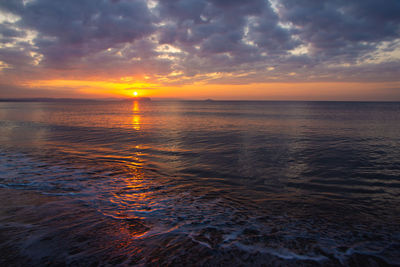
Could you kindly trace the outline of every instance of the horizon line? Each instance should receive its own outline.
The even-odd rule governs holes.
[[[163,98],[157,97],[153,98],[147,97],[125,98],[121,97],[90,98],[84,98],[62,97],[30,97],[26,98],[15,97],[11,98],[0,98],[0,102],[51,102],[84,101],[123,101],[150,101],[181,101],[216,102],[371,102],[396,103],[400,102],[400,100],[308,100],[304,99],[300,100],[286,99],[288,100],[282,99],[223,99],[212,99],[208,98],[202,99],[195,99],[173,98]]]

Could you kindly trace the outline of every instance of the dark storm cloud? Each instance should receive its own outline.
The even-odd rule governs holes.
[[[161,1],[158,8],[159,14],[165,14],[165,24],[159,30],[160,42],[170,44],[188,52],[180,66],[188,76],[208,72],[231,72],[248,67],[243,65],[261,61],[266,63],[265,53],[269,53],[271,59],[277,56],[272,53],[286,54],[288,49],[294,48],[297,42],[291,38],[289,30],[285,29],[279,25],[279,18],[273,11],[269,3],[261,0],[243,1],[223,1],[219,0],[207,1],[191,1],[196,3],[196,7],[189,5],[187,1],[173,0],[169,1]]]
[[[26,35],[27,34],[23,32],[15,29],[14,25],[11,23],[6,23],[0,24],[0,35],[4,38],[10,38],[21,37],[25,37]]]
[[[0,1],[2,12],[13,14],[19,18],[15,22],[5,21],[0,24],[1,43],[8,45],[0,47],[0,60],[9,65],[16,71],[28,65],[34,68],[55,68],[86,73],[126,75],[142,72],[151,75],[167,75],[173,72],[181,73],[178,77],[186,77],[189,82],[209,73],[229,73],[231,83],[238,74],[238,80],[268,81],[277,79],[288,80],[346,80],[379,79],[378,74],[372,76],[370,72],[386,70],[384,77],[391,80],[399,79],[399,56],[382,60],[380,53],[399,52],[400,24],[400,0],[354,0],[350,1],[340,0],[270,0],[169,0],[157,1],[133,0],[129,1],[89,0],[38,0],[26,1]],[[163,45],[170,45],[175,51],[162,50]],[[33,32],[35,37],[29,40]]]
[[[121,1],[117,2],[88,0],[90,1],[72,0],[65,1],[61,0],[40,0],[29,2],[25,5],[20,1],[10,1],[6,3],[1,3],[3,8],[21,17],[21,20],[17,22],[18,26],[38,32],[38,35],[34,41],[37,47],[36,51],[44,55],[46,63],[55,64],[62,64],[74,59],[83,57],[110,48],[122,43],[132,42],[149,34],[154,31],[150,14],[144,1]]]
[[[339,0],[325,1],[303,0],[282,0],[280,3],[280,13],[283,21],[289,22],[297,27],[297,32],[303,42],[311,44],[314,50],[326,59],[331,59],[337,57],[343,60],[351,61],[361,54],[369,50],[373,50],[380,41],[388,41],[399,38],[400,22],[400,1],[395,0],[381,1],[372,0],[352,1]]]

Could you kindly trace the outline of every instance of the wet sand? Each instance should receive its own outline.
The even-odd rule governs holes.
[[[33,191],[7,189],[1,188],[0,193],[0,202],[4,204],[0,206],[0,266],[102,266],[107,265],[128,266],[137,265],[141,266],[176,265],[217,266],[227,265],[236,266],[246,265],[261,266],[277,265],[292,266],[314,266],[318,265],[329,266],[345,265],[352,266],[391,266],[378,257],[362,255],[355,253],[345,262],[340,262],[333,258],[321,261],[293,259],[283,259],[276,256],[255,251],[251,252],[233,248],[225,249],[218,246],[222,235],[215,229],[205,229],[205,232],[191,239],[186,236],[171,233],[168,237],[148,234],[145,239],[139,238],[147,233],[149,229],[141,220],[107,218],[90,208],[64,197],[47,196]],[[212,244],[205,246],[201,244]]]
[[[45,265],[58,266],[82,266],[97,265],[102,263],[115,264],[135,264],[139,259],[135,257],[140,249],[131,241],[132,237],[142,234],[148,229],[138,221],[115,220],[101,216],[94,210],[72,202],[68,199],[48,196],[33,192],[9,189],[0,189],[0,202],[4,204],[0,206],[0,249],[1,253],[0,266],[41,266]]]

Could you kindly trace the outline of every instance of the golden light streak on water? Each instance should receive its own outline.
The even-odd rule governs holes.
[[[139,103],[138,101],[134,101],[132,111],[133,111],[132,124],[133,128],[138,131],[141,129],[141,116],[139,114],[140,110],[139,107]]]

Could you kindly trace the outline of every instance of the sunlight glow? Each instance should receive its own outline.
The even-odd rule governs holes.
[[[76,80],[43,80],[33,81],[23,84],[27,86],[33,88],[41,88],[45,89],[50,88],[71,88],[75,89],[80,92],[100,95],[104,95],[108,94],[110,95],[133,96],[138,96],[138,91],[139,89],[142,96],[150,95],[150,90],[158,89],[161,85],[147,82],[148,81],[142,81],[130,79],[121,79],[117,81],[110,81]]]

